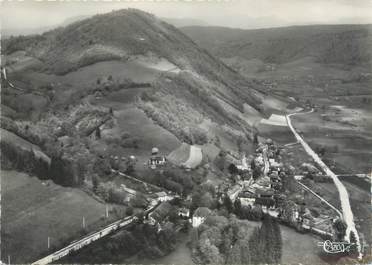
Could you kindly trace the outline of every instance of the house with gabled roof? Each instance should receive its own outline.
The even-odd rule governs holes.
[[[168,216],[172,208],[172,205],[167,202],[163,202],[159,204],[159,205],[153,212],[149,213],[148,218],[148,222],[153,225],[155,225],[164,221]]]

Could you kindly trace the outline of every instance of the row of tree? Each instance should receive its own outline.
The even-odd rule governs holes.
[[[280,227],[278,223],[269,216],[265,216],[262,224],[260,228],[255,228],[249,240],[249,250],[251,256],[251,260],[250,260],[252,264],[279,264],[281,260],[282,252],[282,241]]]
[[[197,228],[190,231],[190,240],[194,262],[198,264],[276,264],[280,263],[282,254],[282,241],[280,228],[279,224],[268,216],[264,218],[262,225],[251,232],[251,224],[246,221],[237,219],[234,215],[227,217],[221,216],[209,216],[204,223]]]
[[[39,156],[37,156],[32,148],[29,150],[25,150],[5,141],[1,141],[1,160],[3,168],[10,169],[15,169],[35,176],[42,180],[50,179],[57,184],[64,186],[80,186],[84,181],[84,166],[79,161],[73,162],[58,155],[52,156],[49,165],[48,161]]]
[[[176,232],[172,223],[168,223],[163,226],[162,230],[157,231],[157,227],[141,223],[139,223],[111,237],[98,241],[79,251],[78,255],[73,254],[70,256],[71,260],[67,259],[67,263],[73,262],[84,263],[120,263],[127,258],[137,255],[139,259],[148,258],[156,258],[164,256],[174,250],[176,242]]]

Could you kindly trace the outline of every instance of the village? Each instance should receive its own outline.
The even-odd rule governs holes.
[[[294,167],[283,164],[281,154],[285,147],[277,145],[271,139],[260,138],[254,154],[242,154],[238,160],[236,153],[228,156],[225,162],[228,166],[224,172],[225,176],[224,180],[217,185],[208,185],[208,192],[212,194],[213,203],[206,205],[202,203],[197,203],[195,192],[191,189],[182,192],[178,189],[169,190],[165,186],[155,182],[148,183],[141,177],[134,177],[114,169],[111,171],[135,185],[129,185],[121,184],[120,191],[125,194],[124,204],[131,205],[135,200],[137,206],[154,209],[146,214],[139,214],[143,219],[144,223],[155,226],[159,232],[165,227],[169,226],[170,219],[175,220],[174,215],[178,217],[177,225],[179,229],[183,226],[199,227],[209,217],[217,214],[220,208],[231,204],[231,212],[243,219],[258,221],[262,219],[264,215],[269,215],[281,223],[290,227],[301,233],[313,233],[325,238],[333,238],[337,236],[336,223],[341,222],[339,211],[320,197],[302,182],[308,177],[325,178],[315,166],[304,162],[301,168],[302,175],[295,175]],[[145,166],[156,175],[161,175],[176,168],[188,175],[199,174],[195,172],[201,168],[211,167],[206,164],[201,164],[194,168],[190,168],[183,165],[176,166],[169,161],[166,156],[161,154],[158,148],[153,147],[151,153]],[[137,202],[140,193],[143,198],[143,202],[139,204]],[[137,157],[129,156],[129,161],[135,161]],[[134,213],[138,214],[140,212],[137,208]],[[119,161],[118,157],[112,158]]]

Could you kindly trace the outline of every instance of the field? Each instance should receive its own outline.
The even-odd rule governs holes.
[[[171,152],[167,157],[167,159],[171,162],[176,165],[180,165],[186,161],[189,157],[190,153],[190,145],[189,145],[185,143],[181,143],[183,144],[176,149]]]
[[[282,126],[272,125],[261,123],[257,125],[258,132],[259,130],[259,135],[266,138],[270,138],[276,142],[280,144],[286,144],[295,142],[296,140],[293,134],[287,126]]]
[[[264,119],[259,122],[262,124],[266,124],[276,126],[281,126],[285,127],[287,126],[287,122],[285,116],[283,115],[272,114],[269,119]]]
[[[321,239],[311,235],[307,234],[301,234],[288,227],[281,226],[281,230],[283,246],[282,264],[320,264],[326,262],[322,261],[318,254],[320,253],[320,249],[317,244]]]
[[[370,191],[364,190],[346,181],[342,181],[344,185],[349,193],[351,206],[354,216],[354,218],[359,235],[367,244],[369,244],[369,248],[366,249],[368,254],[371,255],[371,246],[372,242],[371,233],[371,225],[372,220],[371,211],[371,195]]]
[[[146,162],[151,154],[151,149],[156,146],[160,151],[160,155],[167,155],[181,144],[179,140],[172,134],[156,124],[150,119],[146,115],[144,112],[134,107],[130,108],[114,111],[114,116],[117,120],[117,126],[109,130],[105,133],[118,137],[127,131],[131,135],[136,137],[139,139],[138,148],[123,148],[120,146],[115,146],[113,151],[115,155],[121,156],[130,155],[135,155],[140,163],[138,164],[142,164]]]
[[[188,158],[184,163],[184,165],[188,168],[195,168],[199,165],[201,164],[203,157],[202,150],[200,147],[192,145],[191,147],[190,145],[190,153]]]
[[[48,251],[47,246],[47,238],[50,237],[50,241],[51,249],[57,249],[61,247],[65,244],[78,238],[83,234],[82,223],[83,217],[85,218],[86,230],[90,231],[105,223],[105,205],[97,201],[81,190],[70,188],[66,188],[56,185],[51,182],[43,183],[35,177],[31,177],[25,174],[13,171],[1,171],[2,205],[2,218],[1,222],[2,228],[2,243],[1,248],[3,260],[9,255],[12,263],[27,263],[32,262]],[[112,215],[110,219],[115,219]]]
[[[111,129],[104,130],[102,134],[108,137],[120,138],[123,133],[127,133],[133,137],[138,138],[138,148],[124,148],[119,145],[111,145],[108,150],[111,154],[119,157],[124,156],[133,155],[137,157],[139,170],[145,162],[146,163],[151,153],[151,148],[156,147],[160,150],[160,154],[166,156],[181,145],[181,143],[173,134],[156,124],[141,110],[135,106],[135,98],[148,88],[133,88],[129,89],[123,89],[109,94],[103,98],[97,99],[90,97],[89,101],[93,104],[106,107],[113,109],[115,123]],[[105,148],[104,144],[101,148]]]
[[[344,174],[352,174],[369,173],[372,162],[372,139],[370,132],[372,127],[370,121],[365,120],[372,114],[366,110],[356,113],[364,113],[359,118],[353,117],[352,121],[344,121],[334,113],[334,110],[326,110],[324,114],[333,116],[331,120],[325,120],[323,115],[317,112],[307,115],[299,115],[294,118],[294,126],[302,132],[306,140],[312,147],[321,146],[325,148],[325,154],[324,158],[326,163],[334,169],[335,173]]]

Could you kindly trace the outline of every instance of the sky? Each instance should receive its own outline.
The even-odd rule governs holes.
[[[154,14],[159,17],[196,19],[211,25],[241,28],[261,28],[313,24],[359,24],[372,23],[372,0],[120,0],[91,0],[81,1],[69,0],[61,1],[33,0],[15,1],[2,0],[0,12],[2,28],[18,30],[40,28],[48,28],[60,25],[65,22],[76,17],[109,12],[113,10],[131,7],[140,9]]]

